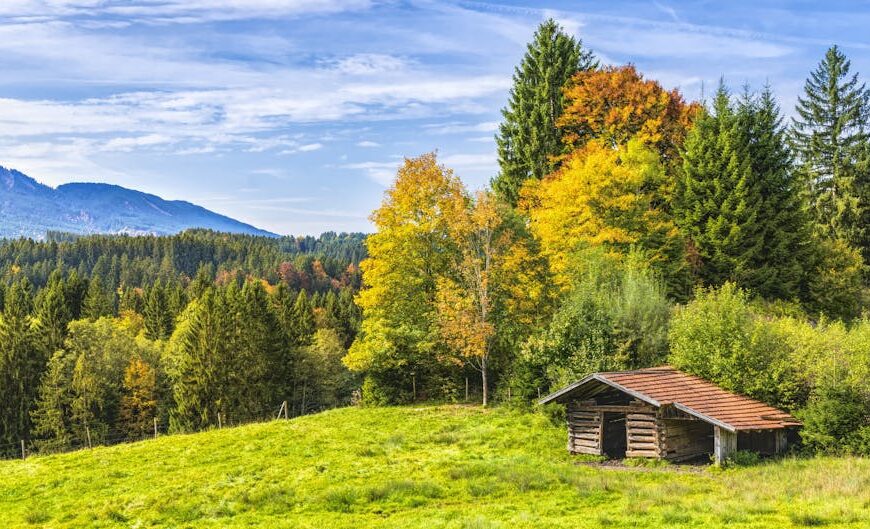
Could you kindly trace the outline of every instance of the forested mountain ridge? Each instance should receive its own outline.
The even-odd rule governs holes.
[[[190,228],[203,228],[226,232],[270,236],[276,235],[188,202],[165,200],[157,196],[114,185],[98,183],[70,183],[51,188],[16,170],[0,166],[0,237],[28,237],[40,239],[52,230],[83,234],[100,233],[159,234],[174,234]]]

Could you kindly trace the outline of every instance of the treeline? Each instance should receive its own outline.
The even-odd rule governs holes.
[[[514,83],[497,136],[500,171],[488,189],[473,195],[432,153],[406,160],[372,219],[378,230],[366,240],[370,256],[361,263],[364,287],[357,300],[363,311],[361,331],[344,362],[365,377],[361,396],[366,403],[405,402],[414,398],[454,399],[463,393],[466,377],[477,371],[485,405],[492,390],[502,399],[523,403],[593,371],[645,367],[669,362],[742,393],[782,406],[804,419],[806,446],[825,450],[870,453],[870,390],[867,385],[870,320],[866,320],[868,278],[864,260],[870,257],[870,143],[867,136],[870,95],[839,48],[832,47],[807,81],[792,121],[787,124],[770,87],[731,94],[723,81],[709,101],[687,102],[680,93],[643,76],[632,66],[602,66],[590,51],[551,20],[541,24],[514,76]]]
[[[152,432],[156,421],[161,431],[187,431],[273,416],[285,400],[290,414],[296,415],[349,403],[357,381],[340,361],[358,330],[360,315],[353,299],[360,281],[357,259],[365,254],[362,234],[325,234],[320,238],[268,238],[195,231],[168,237],[93,236],[64,238],[53,233],[46,242],[22,240],[0,242],[0,415],[0,453],[20,454],[20,441],[43,452],[141,437]]]

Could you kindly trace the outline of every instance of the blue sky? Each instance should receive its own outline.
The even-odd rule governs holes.
[[[608,63],[634,62],[642,72],[694,99],[724,76],[731,86],[771,84],[789,114],[805,78],[831,43],[838,43],[852,59],[853,69],[870,74],[870,2],[658,1],[498,2],[335,0],[4,0],[0,1],[0,165],[14,167],[52,186],[69,181],[105,181],[176,199],[185,199],[278,233],[299,234],[372,229],[366,217],[377,204],[402,158],[433,150],[472,188],[482,187],[496,171],[494,132],[510,86],[511,74],[538,22],[551,15]]]

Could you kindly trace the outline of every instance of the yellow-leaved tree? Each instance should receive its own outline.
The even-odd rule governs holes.
[[[436,313],[441,334],[455,360],[470,364],[481,373],[482,393],[482,402],[485,407],[488,403],[488,364],[496,328],[493,320],[494,296],[499,276],[501,262],[511,242],[510,234],[503,229],[504,217],[498,210],[496,199],[491,193],[478,192],[474,201],[456,215],[448,219],[451,238],[458,243],[459,253],[451,274],[438,278],[436,295]]]
[[[530,219],[530,228],[541,244],[542,253],[548,258],[557,284],[566,289],[576,271],[573,267],[576,252],[586,247],[604,247],[610,254],[619,257],[633,248],[644,252],[655,269],[662,273],[669,285],[681,282],[684,274],[684,244],[678,230],[663,204],[668,186],[668,180],[658,153],[637,138],[616,147],[598,140],[593,140],[571,154],[560,170],[541,181],[528,183],[522,191],[522,205]]]
[[[403,400],[399,390],[404,386],[407,394],[414,373],[423,377],[438,363],[443,343],[436,322],[434,303],[438,279],[451,269],[458,255],[458,245],[451,235],[449,220],[463,213],[469,199],[459,179],[448,169],[438,164],[434,152],[406,160],[399,169],[394,185],[386,191],[382,205],[370,217],[378,230],[366,239],[369,257],[361,263],[364,287],[356,299],[363,315],[360,332],[343,361],[351,370],[365,372],[368,377],[362,397],[376,403]]]

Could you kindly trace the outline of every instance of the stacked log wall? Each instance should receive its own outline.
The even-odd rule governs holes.
[[[654,412],[652,411],[646,413],[627,413],[626,418],[627,446],[626,457],[647,457],[654,458],[660,456],[660,447],[662,436],[660,430],[659,423]]]
[[[601,412],[586,410],[575,403],[571,403],[567,406],[566,413],[568,432],[568,450],[572,453],[576,453],[596,455],[602,455],[601,439],[603,414]]]

